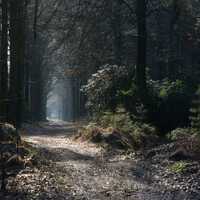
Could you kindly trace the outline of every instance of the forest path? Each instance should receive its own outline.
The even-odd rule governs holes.
[[[79,124],[59,122],[48,122],[50,123],[45,123],[38,127],[27,128],[28,135],[23,136],[24,140],[31,143],[38,148],[43,149],[46,153],[46,158],[52,161],[56,166],[54,170],[56,178],[61,187],[66,188],[66,194],[60,195],[57,199],[86,199],[93,200],[97,199],[102,200],[106,199],[121,200],[125,199],[142,200],[161,200],[184,199],[181,197],[174,198],[174,194],[159,188],[156,189],[155,184],[152,184],[150,178],[150,171],[148,171],[148,162],[137,161],[136,159],[128,159],[124,156],[119,154],[104,154],[103,149],[92,144],[78,142],[73,140],[71,136],[73,136],[77,130]]]

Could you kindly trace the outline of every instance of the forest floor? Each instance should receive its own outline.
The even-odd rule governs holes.
[[[133,153],[126,154],[118,150],[108,151],[99,146],[89,143],[76,141],[72,138],[81,124],[77,124],[58,122],[50,122],[41,124],[37,126],[29,126],[25,127],[25,133],[22,138],[33,145],[39,152],[41,159],[39,167],[28,167],[21,171],[15,178],[15,180],[10,181],[10,187],[13,193],[4,194],[4,199],[20,200],[23,199],[32,200],[30,199],[43,200],[49,199],[56,200],[63,200],[67,199],[82,200],[105,200],[103,199],[116,200],[130,199],[137,200],[190,200],[196,200],[200,199],[200,194],[198,191],[199,184],[192,180],[198,187],[193,194],[186,189],[184,183],[181,186],[181,180],[191,185],[191,180],[183,180],[183,176],[178,175],[176,176],[168,171],[164,170],[163,164],[156,161],[148,160]],[[197,166],[194,162],[190,165]],[[165,181],[163,177],[167,178]]]

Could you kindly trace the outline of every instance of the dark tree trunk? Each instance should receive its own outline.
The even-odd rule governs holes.
[[[180,48],[179,50],[180,42],[180,38],[178,33],[175,27],[178,23],[180,13],[179,12],[179,7],[177,3],[177,1],[173,0],[172,6],[172,10],[170,22],[170,26],[169,41],[169,58],[168,69],[168,73],[167,75],[169,79],[174,80],[176,79],[176,74],[178,70],[179,62],[178,63]]]
[[[122,23],[121,8],[122,4],[121,0],[116,0],[113,5],[113,21],[112,19],[114,38],[114,50],[115,64],[119,65],[119,67],[122,63],[122,38],[121,27]]]
[[[16,126],[18,128],[20,127],[22,120],[23,107],[24,91],[24,51],[25,41],[24,43],[25,37],[25,30],[24,28],[25,18],[24,14],[25,2],[24,0],[10,0],[10,59],[11,63],[10,68],[10,97],[12,100],[10,106],[10,119]]]
[[[8,1],[6,0],[2,0],[2,26],[1,43],[1,47],[0,60],[1,58],[0,67],[1,78],[0,87],[0,93],[1,97],[0,99],[1,103],[0,104],[1,120],[6,121],[7,121],[7,107],[8,101],[7,97],[8,93],[8,55]]]
[[[146,45],[147,41],[146,22],[146,0],[137,0],[137,6],[136,10],[137,14],[137,22],[138,38],[137,51],[138,49],[137,55],[137,59],[136,76],[136,80],[138,88],[142,98],[145,97],[146,93]]]

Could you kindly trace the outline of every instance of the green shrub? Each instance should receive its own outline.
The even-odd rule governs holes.
[[[131,120],[143,123],[152,124],[160,130],[164,134],[178,127],[184,127],[188,126],[190,122],[189,118],[190,114],[190,109],[195,86],[190,84],[185,80],[173,80],[165,79],[157,81],[149,80],[147,82],[147,88],[146,101],[141,101],[138,89],[132,77],[132,71],[127,67],[112,65],[106,65],[102,67],[89,79],[87,84],[81,89],[87,97],[87,106],[91,114],[97,118],[102,120],[102,124],[110,123],[117,128],[118,123],[121,129],[122,128],[121,121],[126,120],[127,125],[123,129],[128,132],[129,126],[132,130],[132,126]],[[130,114],[127,115],[122,113],[119,120],[116,109],[117,109],[119,105],[123,105]]]
[[[103,114],[99,119],[99,124],[104,127],[112,127],[116,129],[119,129],[126,133],[127,132],[129,132],[134,128],[133,117],[131,119],[131,116],[124,108],[120,107],[119,106],[116,110],[116,112],[110,112],[108,111],[103,113]]]
[[[183,161],[178,161],[180,162],[176,162],[170,166],[169,165],[169,169],[171,172],[178,173],[183,173],[186,169],[188,165],[188,163]]]
[[[192,102],[192,106],[190,110],[190,117],[191,127],[194,129],[199,130],[200,128],[200,87],[199,87],[195,94],[194,98]]]
[[[86,85],[82,87],[82,91],[87,97],[87,101],[86,105],[88,109],[92,115],[97,114],[108,109],[113,111],[121,101],[119,94],[119,91],[124,89],[129,85],[130,85],[132,75],[131,68],[125,66],[109,65],[108,64],[103,66],[94,74],[93,74]]]
[[[172,141],[174,141],[184,138],[189,137],[194,134],[194,131],[190,128],[176,128],[178,129],[174,129],[174,130],[167,134],[167,138]]]
[[[193,91],[190,87],[189,89],[188,86],[182,81],[181,80],[171,81],[167,79],[165,79],[161,81],[149,81],[148,84],[150,96],[151,96],[149,106],[148,104],[149,115],[148,117],[152,123],[156,126],[163,132],[167,132],[172,130],[178,127],[184,127],[188,125],[189,123],[189,108],[190,108]]]
[[[158,81],[148,80],[147,83],[147,99],[145,102],[141,102],[138,90],[136,86],[133,81],[130,90],[121,91],[121,96],[123,100],[123,104],[130,113],[134,115],[136,119],[142,122],[150,123],[157,127],[162,133],[166,133],[178,127],[184,127],[189,125],[189,117],[190,111],[189,111],[193,94],[193,88],[189,87],[185,82],[181,80],[177,80],[173,81],[166,79]]]
[[[111,127],[121,134],[127,135],[131,141],[129,142],[132,144],[133,148],[139,148],[147,146],[152,146],[156,143],[158,138],[158,134],[157,129],[149,124],[143,123],[142,123],[136,119],[133,115],[131,117],[130,113],[126,112],[124,108],[120,107],[115,113],[109,112],[105,112],[99,120],[98,122],[100,126],[103,126],[104,128]],[[131,146],[130,143],[129,146]]]

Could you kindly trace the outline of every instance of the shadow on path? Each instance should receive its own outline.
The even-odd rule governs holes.
[[[193,200],[189,197],[187,197],[185,193],[177,192],[172,192],[165,187],[153,182],[152,175],[150,168],[149,163],[144,160],[135,160],[123,159],[122,157],[116,158],[112,154],[102,158],[103,155],[100,148],[86,144],[75,142],[70,137],[77,131],[77,124],[67,123],[45,123],[38,127],[26,127],[26,133],[23,137],[26,141],[30,142],[40,149],[44,154],[46,159],[50,160],[56,164],[59,164],[57,169],[54,170],[60,173],[59,178],[65,177],[67,173],[71,182],[71,193],[75,200],[78,199],[87,199],[91,200],[95,199],[104,200],[104,199],[115,200],[131,199],[136,200]]]
[[[87,155],[78,153],[69,149],[65,148],[53,148],[51,149],[41,148],[41,151],[45,152],[46,156],[46,158],[54,162],[67,162],[71,160],[74,161],[94,161],[95,159],[94,157]]]

